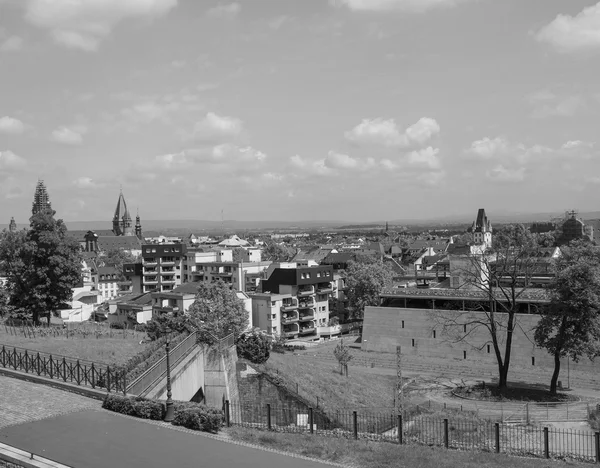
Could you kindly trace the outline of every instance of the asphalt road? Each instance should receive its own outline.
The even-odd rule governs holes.
[[[8,427],[0,429],[0,442],[28,451],[75,468],[166,468],[238,468],[325,468],[327,465],[233,444],[150,424],[101,411],[88,410]]]

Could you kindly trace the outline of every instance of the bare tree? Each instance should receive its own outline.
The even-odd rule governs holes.
[[[540,274],[547,275],[553,270],[547,268],[548,260],[540,260],[538,247],[535,240],[523,226],[508,226],[497,235],[491,249],[473,248],[471,254],[451,259],[451,274],[454,287],[460,289],[460,296],[468,299],[463,301],[461,310],[438,310],[432,312],[434,323],[442,328],[442,334],[455,343],[464,342],[480,350],[488,345],[492,345],[498,368],[499,379],[498,386],[500,390],[506,389],[511,358],[514,333],[520,326],[518,319],[521,312],[537,312],[537,308],[524,310],[525,305],[534,293],[533,288]],[[481,341],[481,329],[489,339]],[[547,295],[542,291],[538,291],[539,295],[542,299]]]

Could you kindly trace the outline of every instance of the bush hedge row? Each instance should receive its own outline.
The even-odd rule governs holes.
[[[178,426],[182,426],[194,430],[216,433],[222,425],[224,420],[224,415],[222,410],[205,406],[206,405],[190,402],[174,401],[174,417],[172,424]],[[108,410],[122,414],[153,420],[163,420],[165,416],[166,407],[164,402],[140,397],[128,397],[121,395],[107,394],[104,399],[102,407]]]

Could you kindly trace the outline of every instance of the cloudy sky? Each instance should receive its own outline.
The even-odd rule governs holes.
[[[481,206],[493,213],[600,209],[600,79],[600,3],[590,0],[243,0],[232,2],[216,0],[0,0],[0,222],[27,222],[36,180],[43,177],[58,215],[67,220],[110,220],[121,186],[132,212],[138,208],[143,219],[221,219],[256,220],[371,220],[436,217],[474,212]]]

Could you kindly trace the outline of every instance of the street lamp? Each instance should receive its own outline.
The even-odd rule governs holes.
[[[166,354],[167,376],[167,393],[166,408],[166,412],[164,420],[166,422],[171,422],[174,418],[174,409],[173,404],[171,387],[170,358],[170,337],[171,329],[168,327],[166,327],[165,332],[167,338],[166,341]]]

